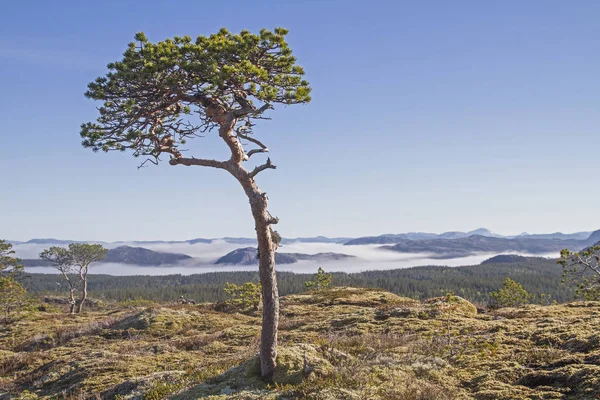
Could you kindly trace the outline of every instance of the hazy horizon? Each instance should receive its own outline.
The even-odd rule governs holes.
[[[364,234],[356,236],[342,235],[326,235],[317,233],[312,235],[294,236],[287,236],[283,233],[282,237],[286,239],[295,239],[320,237],[335,238],[349,238],[370,237],[391,234],[422,233],[439,234],[450,232],[463,232],[468,233],[480,229],[487,229],[494,234],[508,237],[515,236],[526,233],[530,235],[549,234],[561,233],[564,234],[572,234],[584,232],[593,232],[600,229],[600,224],[594,228],[571,231],[560,230],[539,232],[535,231],[512,232],[510,233],[500,232],[481,226],[476,228],[464,229],[453,229],[445,231],[434,232],[421,230],[409,231],[397,231],[383,232],[372,234]],[[25,242],[36,239],[48,239],[66,241],[71,240],[85,242],[119,243],[152,242],[166,242],[170,241],[183,242],[196,239],[219,240],[225,238],[234,238],[255,239],[255,235],[238,235],[232,234],[231,235],[217,236],[211,235],[187,237],[183,238],[178,237],[174,238],[169,237],[163,238],[149,238],[143,239],[133,238],[129,238],[125,240],[111,240],[95,238],[92,239],[88,238],[62,237],[52,236],[36,236],[24,238],[7,237],[2,238],[9,241]]]

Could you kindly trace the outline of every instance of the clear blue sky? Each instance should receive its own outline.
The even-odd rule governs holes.
[[[410,231],[468,230],[483,226],[500,233],[594,230],[600,228],[600,186],[596,177],[600,144],[600,1],[368,1],[145,1],[27,1],[3,3],[0,19],[0,168],[2,179],[0,202],[0,237],[21,240],[37,236],[93,240],[182,239],[195,237],[250,236],[255,232],[247,201],[236,181],[221,170],[163,166],[136,169],[138,161],[128,154],[95,154],[80,146],[79,124],[95,118],[95,103],[83,97],[88,82],[105,73],[105,64],[119,58],[136,31],[144,31],[152,41],[176,35],[210,34],[224,26],[234,31],[282,26],[291,30],[288,39],[313,88],[313,101],[307,106],[280,108],[272,113],[273,120],[261,124],[256,134],[268,144],[277,170],[262,172],[258,184],[269,194],[272,214],[281,217],[280,232],[286,237],[318,235],[353,236]],[[196,145],[204,156],[225,154],[220,143],[210,136]]]

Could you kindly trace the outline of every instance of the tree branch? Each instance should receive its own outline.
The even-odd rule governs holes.
[[[258,140],[247,135],[242,133],[238,130],[237,132],[237,136],[241,138],[249,141],[253,143],[254,143],[260,147],[260,149],[253,149],[247,152],[247,156],[248,158],[257,153],[265,153],[269,152],[269,150],[266,145],[265,145],[261,142]]]
[[[580,254],[577,254],[577,260],[580,264],[584,266],[584,270],[589,270],[594,273],[600,276],[600,268],[597,267],[593,265],[589,258],[586,258],[586,260],[583,259]]]
[[[274,217],[267,211],[268,216],[267,223],[270,224],[277,224],[279,223],[279,219],[278,217]]]
[[[182,157],[178,158],[172,158],[169,160],[169,164],[172,165],[198,166],[201,166],[217,168],[228,170],[229,168],[227,162],[205,159],[200,159],[192,157],[190,158],[185,158]]]
[[[270,158],[267,158],[267,162],[266,163],[259,166],[255,167],[253,171],[249,174],[250,178],[254,178],[257,174],[267,169],[276,169],[276,166],[272,164]]]
[[[251,102],[247,100],[244,94],[235,93],[234,96],[235,100],[243,107],[233,111],[236,118],[244,117],[250,115],[259,115],[272,108],[271,104],[267,103],[263,104],[260,108],[256,108]]]
[[[253,154],[260,153],[267,153],[269,152],[268,148],[263,148],[265,149],[253,149],[247,152],[247,156],[248,158],[252,156]]]
[[[154,160],[150,158],[147,158],[145,161],[140,164],[137,168],[139,170],[141,168],[145,167],[148,162],[150,162],[155,165],[158,165],[158,158],[157,158]]]

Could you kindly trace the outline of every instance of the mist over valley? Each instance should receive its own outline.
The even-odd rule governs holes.
[[[435,265],[455,267],[465,265],[476,265],[497,255],[516,255],[526,257],[558,258],[560,250],[566,248],[581,250],[600,241],[600,231],[569,234],[558,233],[533,235],[503,236],[483,228],[469,232],[448,232],[440,234],[420,233],[390,234],[370,237],[350,238],[329,238],[321,236],[310,238],[283,238],[282,243],[276,254],[277,270],[301,273],[313,273],[320,267],[333,272],[359,272],[371,270],[385,270]],[[124,275],[148,275],[189,274],[225,271],[251,271],[257,268],[255,240],[251,238],[228,238],[214,239],[197,238],[185,241],[139,241],[102,243],[109,251],[104,260],[93,265],[93,274]],[[14,249],[30,273],[52,273],[57,272],[53,267],[38,259],[39,253],[50,246],[66,246],[75,240],[33,239],[26,242],[13,241]]]

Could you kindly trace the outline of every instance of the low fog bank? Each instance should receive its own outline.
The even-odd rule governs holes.
[[[386,270],[435,265],[453,267],[467,265],[476,265],[500,253],[480,253],[466,257],[450,259],[432,258],[431,254],[409,254],[379,249],[379,245],[346,246],[332,243],[303,243],[297,242],[282,246],[278,251],[282,253],[295,253],[312,254],[332,252],[352,255],[356,258],[323,262],[311,261],[301,261],[296,263],[277,265],[277,270],[301,273],[315,273],[320,266],[330,272],[360,272],[370,270]],[[248,246],[222,241],[207,244],[203,243],[193,244],[179,243],[171,244],[163,243],[138,246],[156,251],[187,254],[195,258],[175,265],[150,266],[140,266],[128,264],[101,263],[93,264],[90,271],[94,274],[104,274],[121,276],[130,275],[165,275],[178,274],[187,275],[210,272],[256,270],[258,266],[226,265],[214,265],[217,259],[235,249]],[[39,245],[19,245],[15,247],[20,258],[35,258],[44,247]],[[31,273],[57,273],[52,267],[30,267],[25,269]],[[516,254],[525,256],[558,258],[559,253],[541,254],[533,254],[514,252],[501,253],[502,254]],[[106,247],[112,248],[121,244]]]

